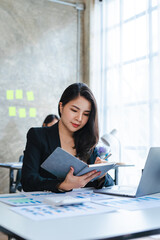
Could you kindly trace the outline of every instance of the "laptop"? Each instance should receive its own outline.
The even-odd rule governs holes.
[[[119,186],[117,185],[94,190],[95,193],[99,193],[106,194],[121,196],[130,197],[141,197],[147,195],[158,193],[160,193],[160,147],[151,147],[148,154],[144,169],[139,183],[138,187],[126,186]]]

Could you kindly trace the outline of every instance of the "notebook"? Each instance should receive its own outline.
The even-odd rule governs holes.
[[[144,169],[139,183],[138,187],[126,186],[119,186],[117,185],[100,189],[94,190],[94,192],[98,193],[115,195],[119,196],[134,197],[141,197],[147,195],[158,193],[160,192],[160,147],[151,147],[148,154]]]
[[[58,178],[64,179],[68,173],[70,169],[71,165],[74,169],[74,175],[79,176],[83,175],[93,170],[96,170],[101,172],[101,174],[90,181],[93,181],[97,179],[116,166],[116,163],[109,163],[109,162],[98,164],[88,164],[82,161],[59,147],[57,147],[51,154],[40,166],[49,172],[54,175]]]

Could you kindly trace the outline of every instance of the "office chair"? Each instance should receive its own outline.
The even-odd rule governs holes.
[[[20,169],[18,170],[17,171],[16,179],[15,182],[15,193],[16,191],[16,190],[21,191],[22,191],[22,186],[20,180],[21,182],[21,171],[23,170]],[[19,158],[19,162],[23,162],[23,157],[25,156],[21,155]]]

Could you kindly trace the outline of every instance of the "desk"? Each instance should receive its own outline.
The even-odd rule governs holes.
[[[20,162],[15,163],[11,162],[13,163],[9,162],[11,163],[0,163],[0,167],[3,168],[8,168],[9,170],[9,191],[10,193],[14,193],[15,192],[15,188],[14,184],[15,186],[14,175],[14,170],[20,170],[22,167],[22,163]]]
[[[42,240],[47,239],[70,240],[74,240],[115,239],[129,239],[138,237],[147,236],[160,233],[160,207],[146,209],[135,211],[124,211],[105,213],[83,216],[66,217],[66,218],[46,220],[36,221],[29,219],[10,210],[8,205],[0,202],[0,231],[8,234],[12,237],[16,237],[17,239]]]

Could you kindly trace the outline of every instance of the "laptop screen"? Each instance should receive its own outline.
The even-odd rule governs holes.
[[[150,194],[159,193],[160,191],[160,147],[151,147],[149,151],[149,152],[145,165],[141,179],[136,193],[136,197],[138,197]]]

